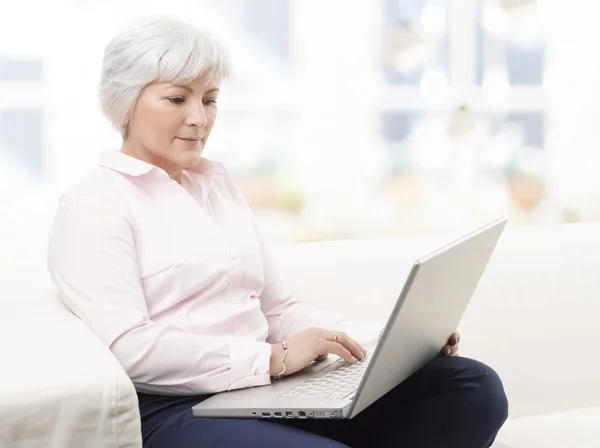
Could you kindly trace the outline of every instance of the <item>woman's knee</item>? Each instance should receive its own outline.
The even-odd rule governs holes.
[[[496,371],[484,363],[469,358],[457,357],[444,358],[442,366],[444,376],[442,380],[444,387],[453,393],[464,396],[463,400],[468,407],[465,411],[471,413],[473,412],[491,422],[496,422],[498,426],[502,426],[508,415],[508,401],[502,381]]]

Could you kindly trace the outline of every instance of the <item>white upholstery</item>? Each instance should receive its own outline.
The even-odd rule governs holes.
[[[569,447],[574,448],[600,447],[600,386],[600,363],[595,355],[600,332],[597,322],[600,315],[600,223],[514,229],[508,228],[501,240],[459,329],[462,335],[461,350],[463,355],[478,358],[495,368],[504,380],[511,407],[509,420],[499,435],[495,448]],[[46,447],[141,447],[136,397],[130,382],[110,352],[76,319],[57,300],[45,273],[42,239],[24,238],[16,227],[4,228],[0,219],[0,336],[2,341],[3,367],[0,374],[0,446],[13,448]],[[383,323],[393,305],[414,258],[436,248],[456,235],[428,236],[283,245],[274,248],[274,253],[306,302],[355,318]]]
[[[512,447],[524,447],[563,448],[567,447],[586,448],[598,448],[600,444],[600,430],[598,426],[600,419],[600,407],[577,409],[573,410],[519,418],[509,420],[502,430],[497,444],[493,448]]]
[[[0,448],[136,448],[141,446],[140,422],[135,391],[132,384],[116,359],[85,325],[65,308],[55,294],[45,270],[43,242],[21,227],[16,227],[5,217],[0,222],[0,334],[2,367],[0,371]]]

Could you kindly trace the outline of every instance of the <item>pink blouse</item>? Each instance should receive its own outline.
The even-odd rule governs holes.
[[[48,267],[53,280],[67,306],[93,330],[119,360],[139,391],[163,394],[200,394],[270,384],[270,343],[285,339],[311,326],[346,332],[363,343],[375,342],[381,327],[341,320],[308,307],[300,302],[293,288],[285,282],[275,266],[257,232],[251,211],[236,186],[221,164],[203,159],[197,166],[183,171],[181,184],[174,181],[161,169],[117,151],[104,151],[100,158],[98,167],[62,196],[51,230],[48,249]]]

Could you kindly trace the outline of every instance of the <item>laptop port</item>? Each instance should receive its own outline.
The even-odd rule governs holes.
[[[274,416],[280,418],[282,417],[282,413],[280,412],[274,412]]]
[[[265,417],[270,417],[270,412],[262,412],[262,416]]]
[[[293,418],[293,412],[291,411],[286,411],[285,414],[286,418]]]
[[[305,411],[298,411],[298,417],[301,418],[307,418],[306,413]]]

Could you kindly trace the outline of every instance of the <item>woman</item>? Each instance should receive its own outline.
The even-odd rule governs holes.
[[[108,151],[101,154],[98,167],[62,196],[51,231],[48,262],[50,273],[67,306],[101,338],[123,365],[138,391],[144,447],[321,447],[406,446],[478,448],[490,446],[507,415],[507,402],[500,379],[492,369],[478,362],[454,356],[440,356],[351,421],[278,421],[192,418],[191,407],[213,392],[270,384],[272,376],[291,374],[332,353],[352,364],[366,356],[361,343],[374,343],[381,328],[342,320],[307,308],[282,278],[259,237],[247,204],[222,165],[201,157],[216,119],[220,84],[231,70],[226,54],[217,40],[199,29],[176,20],[162,18],[143,21],[122,31],[106,46],[99,92],[103,112],[124,138],[120,151]],[[456,333],[441,350],[444,355],[456,355],[458,340]],[[288,356],[283,363],[283,341],[287,341]]]

